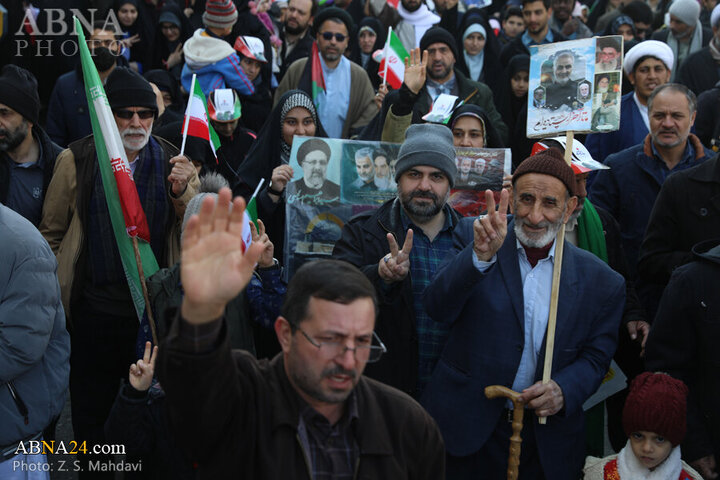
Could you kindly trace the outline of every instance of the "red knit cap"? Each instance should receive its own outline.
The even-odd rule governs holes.
[[[564,160],[564,155],[562,151],[557,148],[553,147],[535,154],[522,161],[515,171],[512,178],[513,187],[518,178],[524,174],[533,173],[545,174],[559,179],[566,187],[570,196],[575,195],[574,191],[575,187],[575,175],[572,169]]]
[[[627,436],[638,431],[654,432],[668,439],[674,447],[681,443],[685,435],[686,429],[686,399],[688,391],[687,386],[681,381],[663,373],[645,372],[635,378],[632,383],[623,411],[623,427]]]
[[[205,11],[203,15],[203,22],[206,27],[213,27],[221,29],[232,27],[236,22],[238,15],[236,7],[232,0],[207,0]]]

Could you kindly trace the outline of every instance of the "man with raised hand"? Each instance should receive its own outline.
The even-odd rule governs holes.
[[[241,351],[230,352],[223,316],[226,304],[247,285],[264,245],[255,242],[243,252],[242,242],[244,203],[239,197],[231,204],[230,189],[222,189],[216,202],[205,198],[199,215],[189,219],[183,239],[181,278],[186,294],[158,358],[159,379],[167,394],[168,417],[179,444],[184,446],[200,477],[288,479],[297,478],[390,478],[443,479],[444,463],[443,443],[436,424],[416,402],[398,391],[362,376],[365,365],[379,359],[385,348],[374,330],[377,301],[372,285],[359,270],[346,263],[330,260],[311,262],[300,268],[291,281],[283,310],[274,327],[283,351],[271,361],[260,361]]]

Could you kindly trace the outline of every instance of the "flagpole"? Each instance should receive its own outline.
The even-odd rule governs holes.
[[[145,303],[145,310],[148,316],[148,320],[151,330],[153,345],[158,345],[158,341],[155,323],[150,302],[145,278],[142,265],[137,236],[135,235],[131,237],[140,281],[142,291]]]
[[[543,384],[547,384],[551,381],[552,365],[554,350],[556,324],[559,295],[559,290],[562,266],[565,232],[565,224],[563,223],[558,231],[555,243],[555,256],[552,275],[551,294],[548,325],[546,336],[546,346],[544,363],[542,381]],[[571,166],[574,135],[574,131],[567,131],[564,158],[567,164]],[[547,421],[547,417],[539,417],[538,420],[540,425],[545,425]]]
[[[193,100],[194,91],[194,87],[196,80],[196,74],[193,74],[190,93],[188,104],[186,108],[184,124],[183,131],[182,143],[180,152],[180,156],[184,156],[184,150],[186,142],[188,126],[189,126],[190,114],[190,107]]]
[[[256,197],[260,190],[265,180],[264,178],[261,178],[254,192],[248,201],[248,203],[254,198]]]
[[[385,86],[387,82],[386,77],[387,79],[388,59],[388,48],[391,37],[392,31],[392,27],[390,26],[388,30],[388,34],[385,46],[383,56],[384,54],[384,61],[383,80],[383,84],[381,85]]]

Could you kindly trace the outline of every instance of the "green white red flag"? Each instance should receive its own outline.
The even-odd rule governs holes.
[[[142,317],[145,307],[132,238],[137,237],[144,241],[138,241],[139,254],[145,276],[153,275],[159,268],[150,245],[150,235],[146,217],[142,208],[124,148],[100,78],[87,46],[80,22],[74,18],[75,28],[79,38],[79,47],[86,94],[100,172],[113,230],[124,270],[139,321]]]
[[[207,101],[200,85],[196,80],[196,74],[193,74],[192,83],[192,93],[188,99],[182,132],[183,137],[180,155],[184,153],[185,142],[188,135],[204,139],[208,141],[217,163],[217,150],[220,146],[220,139],[210,123],[207,107]]]
[[[264,182],[264,179],[261,179],[255,191],[248,202],[244,214],[244,221],[242,235],[242,251],[245,252],[252,243],[252,232],[250,227],[250,223],[255,223],[257,226],[257,221],[258,217],[257,210],[256,197]]]
[[[379,74],[382,79],[394,89],[399,89],[403,83],[405,66],[404,61],[409,55],[402,43],[390,27],[386,43],[383,52],[383,56],[378,69]]]
[[[326,87],[322,67],[317,46],[317,42],[313,42],[311,56],[311,72],[312,94],[312,99],[315,106],[319,109],[318,98],[321,92],[326,92]]]

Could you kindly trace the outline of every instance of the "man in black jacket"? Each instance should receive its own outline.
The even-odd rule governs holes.
[[[702,93],[712,88],[720,79],[718,72],[720,62],[716,59],[720,48],[720,7],[715,7],[711,18],[712,24],[713,37],[708,44],[698,51],[690,54],[680,68],[677,81],[685,85],[689,88],[698,96]]]
[[[14,65],[6,65],[0,74],[0,202],[22,215],[37,227],[40,221],[45,193],[52,177],[56,157],[62,149],[53,143],[38,123],[40,106],[36,80],[32,73]]]
[[[288,9],[282,31],[280,37],[282,41],[282,45],[278,61],[280,65],[280,70],[277,76],[278,83],[281,81],[289,66],[295,61],[302,58],[306,58],[310,55],[314,39],[313,38],[310,27],[318,8],[316,0],[290,0],[288,4]]]
[[[452,232],[460,217],[446,202],[457,172],[452,135],[445,126],[434,124],[415,124],[408,128],[405,141],[399,151],[395,177],[398,190],[398,198],[385,203],[377,210],[357,215],[345,225],[332,253],[334,258],[347,261],[359,267],[372,282],[381,301],[377,330],[388,346],[388,353],[382,361],[366,370],[369,376],[402,390],[418,398],[430,377],[447,338],[448,328],[429,319],[423,304],[423,292],[442,259],[451,248]]]
[[[241,248],[244,202],[238,197],[230,210],[230,189],[222,189],[218,201],[204,200],[199,217],[193,215],[186,227],[182,250],[181,279],[186,295],[158,359],[159,378],[165,390],[171,428],[197,467],[198,478],[252,478],[275,479],[316,478],[391,478],[440,479],[444,477],[444,445],[435,423],[417,403],[398,391],[362,376],[366,363],[378,360],[386,348],[373,331],[377,307],[374,288],[361,272],[347,263],[327,260],[308,263],[298,270],[289,286],[283,311],[273,326],[284,351],[273,360],[259,362],[245,352],[230,353],[223,317],[226,304],[246,286],[264,245],[255,241],[244,253]]]
[[[715,239],[695,245],[691,262],[674,270],[661,302],[647,342],[646,366],[649,371],[662,371],[682,380],[687,384],[689,391],[687,406],[687,434],[682,445],[683,458],[706,479],[717,478],[720,455],[720,410],[716,401],[720,396],[720,364],[718,360],[717,348],[720,341],[720,251],[719,240]]]

